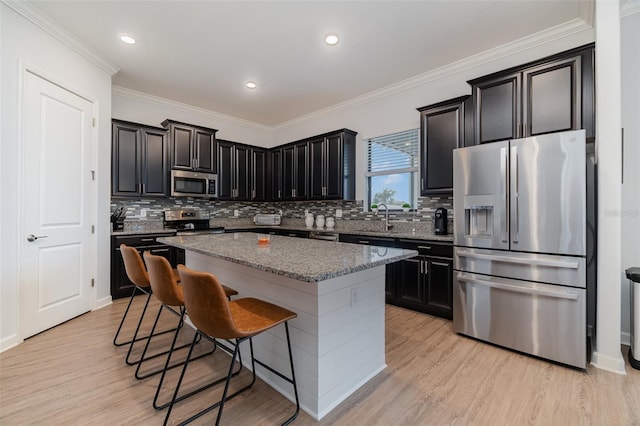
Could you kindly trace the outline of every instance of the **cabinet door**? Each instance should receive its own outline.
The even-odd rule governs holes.
[[[283,156],[283,152],[281,149],[277,149],[271,152],[271,160],[272,198],[274,200],[279,201],[283,199]]]
[[[194,129],[189,127],[172,124],[170,128],[171,134],[171,168],[175,169],[190,170],[192,169],[192,161],[195,155],[192,142],[193,139]]]
[[[424,262],[420,256],[415,258],[400,261],[394,275],[395,299],[399,304],[419,308],[423,306],[425,297],[424,292],[424,284],[422,279],[424,267]]]
[[[140,195],[141,191],[140,182],[140,143],[141,135],[140,128],[132,125],[114,122],[112,126],[112,195],[117,196],[125,196]]]
[[[324,198],[325,192],[325,186],[326,164],[325,166],[326,149],[325,138],[318,138],[309,141],[309,156],[310,176],[309,195],[311,199],[320,199]]]
[[[453,285],[452,281],[453,267],[453,263],[451,259],[433,258],[426,258],[426,274],[425,278],[426,282],[426,299],[425,303],[429,313],[447,318],[452,320],[452,297]]]
[[[218,199],[223,200],[229,200],[233,198],[234,192],[233,153],[234,147],[233,143],[220,140],[218,144]]]
[[[210,173],[216,173],[216,141],[214,133],[195,128],[194,134],[195,154],[196,161],[195,159],[194,169],[201,172]]]
[[[521,98],[520,92],[521,86],[521,76],[520,72],[476,81],[473,85],[473,92],[475,112],[475,138],[477,144],[517,138],[521,136],[520,130]]]
[[[328,136],[325,140],[326,149],[325,150],[325,164],[324,169],[325,173],[324,182],[324,198],[329,199],[342,199],[344,184],[347,178],[344,173],[343,137],[342,133],[337,135]]]
[[[251,153],[251,200],[258,201],[265,201],[267,197],[267,151],[265,150],[252,148]]]
[[[235,170],[232,171],[235,183],[234,186],[235,192],[232,197],[237,200],[250,200],[250,173],[251,167],[250,162],[251,158],[250,153],[250,149],[248,146],[236,145],[234,148],[234,159],[233,164]]]
[[[290,200],[294,199],[295,177],[294,179],[295,167],[295,147],[293,145],[282,148],[282,159],[283,163],[282,170],[282,200]]]
[[[141,132],[142,140],[142,165],[141,170],[142,192],[142,196],[157,196],[164,197],[169,194],[169,189],[167,151],[168,136],[166,131],[142,128]]]
[[[420,174],[421,182],[421,195],[426,195],[453,192],[453,150],[463,146],[465,113],[464,108],[464,101],[458,100],[449,105],[442,105],[421,110]]]
[[[523,118],[524,136],[532,136],[552,132],[577,129],[581,129],[581,60],[580,56],[553,62],[523,71]]]
[[[299,200],[304,200],[309,198],[309,167],[308,160],[309,162],[308,146],[307,142],[295,144],[295,157],[294,161],[295,165],[294,181],[294,188],[295,192],[294,199]]]

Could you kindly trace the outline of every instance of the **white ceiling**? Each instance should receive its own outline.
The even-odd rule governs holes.
[[[576,0],[492,1],[469,0],[439,1],[96,1],[48,1],[32,1],[36,7],[121,69],[113,78],[114,85],[169,99],[270,126],[279,124],[418,75],[469,56],[580,17],[581,2]],[[324,34],[335,31],[341,38],[339,45],[331,47],[323,43]],[[124,33],[134,36],[139,42],[132,46],[123,44],[117,36]],[[243,84],[248,80],[257,81],[258,88],[250,91]]]

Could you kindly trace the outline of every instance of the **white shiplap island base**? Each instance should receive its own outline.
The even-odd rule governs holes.
[[[291,341],[301,407],[318,421],[365,383],[385,368],[385,265],[418,255],[416,251],[277,236],[270,236],[270,244],[262,246],[258,244],[258,233],[236,233],[171,237],[162,238],[158,240],[186,250],[186,265],[190,268],[215,274],[221,282],[239,292],[238,297],[256,297],[297,312],[298,317],[290,322]],[[286,341],[284,327],[278,327],[254,338],[254,350],[257,358],[284,372],[289,371]],[[294,400],[292,386],[265,369],[259,368],[257,374],[290,400]],[[242,349],[243,361],[250,360],[247,344]]]

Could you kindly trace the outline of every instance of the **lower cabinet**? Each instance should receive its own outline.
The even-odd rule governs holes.
[[[119,248],[122,243],[135,248],[142,254],[146,251],[150,251],[153,254],[167,258],[174,268],[177,263],[178,251],[176,248],[156,242],[156,238],[161,237],[174,235],[173,233],[161,234],[141,234],[126,236],[112,236],[111,241],[111,295],[113,299],[130,297],[134,286],[132,282],[128,279],[121,253]]]
[[[393,293],[387,296],[387,303],[393,304],[448,319],[452,319],[453,266],[453,249],[451,244],[437,244],[427,241],[408,240],[398,239],[395,247],[416,250],[420,253],[418,257],[395,263],[393,273]]]
[[[392,238],[372,237],[359,235],[345,234],[339,234],[339,242],[354,243],[359,244],[372,245],[384,247],[395,247],[395,240]],[[397,268],[397,263],[386,265],[385,286],[385,296],[387,303],[392,298],[395,291],[394,284],[395,271]]]

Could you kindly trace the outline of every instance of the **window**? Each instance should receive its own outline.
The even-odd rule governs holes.
[[[401,209],[403,204],[410,204],[411,208],[415,208],[416,198],[416,183],[418,168],[419,142],[419,129],[410,130],[367,140],[367,169],[368,205],[385,203],[390,210]]]

